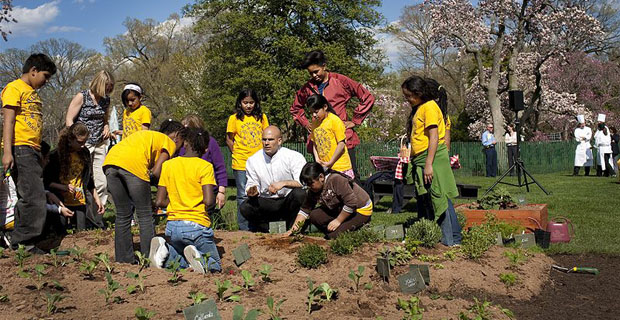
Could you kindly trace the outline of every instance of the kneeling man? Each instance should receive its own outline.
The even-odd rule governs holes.
[[[246,174],[247,178],[246,191],[248,198],[241,204],[240,211],[250,224],[250,231],[268,232],[268,222],[285,220],[287,229],[290,229],[307,194],[299,181],[300,173],[306,162],[302,154],[282,146],[282,139],[280,130],[274,126],[269,126],[263,132],[262,139],[263,149],[257,152],[248,159],[246,165]]]

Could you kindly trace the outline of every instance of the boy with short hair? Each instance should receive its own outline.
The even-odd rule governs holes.
[[[19,198],[16,208],[15,226],[11,238],[11,246],[14,250],[20,244],[25,245],[28,250],[34,253],[44,253],[33,245],[42,234],[46,219],[46,199],[42,176],[41,138],[43,125],[42,112],[42,102],[36,90],[44,86],[51,76],[56,73],[56,66],[52,60],[44,54],[31,54],[22,68],[22,76],[6,85],[1,94],[3,121],[3,150],[2,163],[4,172],[10,171],[15,181]]]

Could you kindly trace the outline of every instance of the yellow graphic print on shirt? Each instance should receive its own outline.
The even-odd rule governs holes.
[[[123,131],[122,138],[125,138],[134,132],[142,130],[142,124],[151,124],[151,112],[146,106],[142,105],[132,111],[126,108],[123,114]]]
[[[84,189],[82,178],[82,173],[84,168],[84,164],[82,160],[77,153],[72,153],[70,159],[69,169],[66,175],[60,177],[60,182],[63,184],[70,184],[74,186],[76,192],[63,192],[63,201],[65,205],[70,206],[78,206],[86,204]]]
[[[314,143],[320,159],[325,162],[329,162],[334,154],[336,150],[338,142],[346,140],[344,122],[334,114],[330,112],[321,123],[313,123],[314,128],[312,132],[311,139]],[[345,146],[344,152],[338,160],[333,164],[332,169],[337,171],[342,172],[352,169],[352,167],[347,148]]]
[[[247,159],[260,149],[262,149],[262,132],[269,124],[265,114],[262,115],[262,118],[259,122],[254,116],[244,116],[243,120],[239,120],[234,113],[229,117],[226,132],[234,134],[233,143],[232,165],[232,169],[237,170],[245,170],[245,166]]]
[[[30,146],[38,150],[40,147],[42,128],[42,103],[38,93],[21,79],[18,79],[8,84],[3,90],[0,97],[3,107],[11,106],[16,108],[14,135],[14,140],[13,145],[25,145]]]

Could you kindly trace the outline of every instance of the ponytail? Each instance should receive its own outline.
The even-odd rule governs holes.
[[[431,78],[424,78],[414,75],[406,79],[401,86],[401,88],[406,89],[420,98],[424,103],[433,100],[437,103],[442,113],[444,120],[444,122],[447,121],[447,112],[448,102],[447,93],[444,87],[435,80]],[[406,129],[407,138],[410,139],[413,127],[412,126],[412,121],[418,106],[413,106],[408,118]]]
[[[333,108],[329,102],[323,95],[318,94],[314,94],[309,97],[308,97],[306,101],[306,105],[309,109],[316,110],[321,109],[326,106],[327,106],[328,111],[334,114],[336,114],[336,112]]]

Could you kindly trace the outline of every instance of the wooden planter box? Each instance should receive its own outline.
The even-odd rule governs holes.
[[[466,229],[472,226],[481,224],[485,222],[485,216],[486,212],[490,212],[494,213],[498,220],[522,226],[527,229],[526,232],[531,232],[526,228],[536,229],[541,227],[546,231],[548,219],[548,215],[547,204],[529,204],[519,208],[502,210],[489,210],[471,209],[467,208],[467,204],[463,204],[455,207],[458,211],[463,212],[466,217]],[[535,222],[528,218],[531,217],[540,223],[540,226]]]

